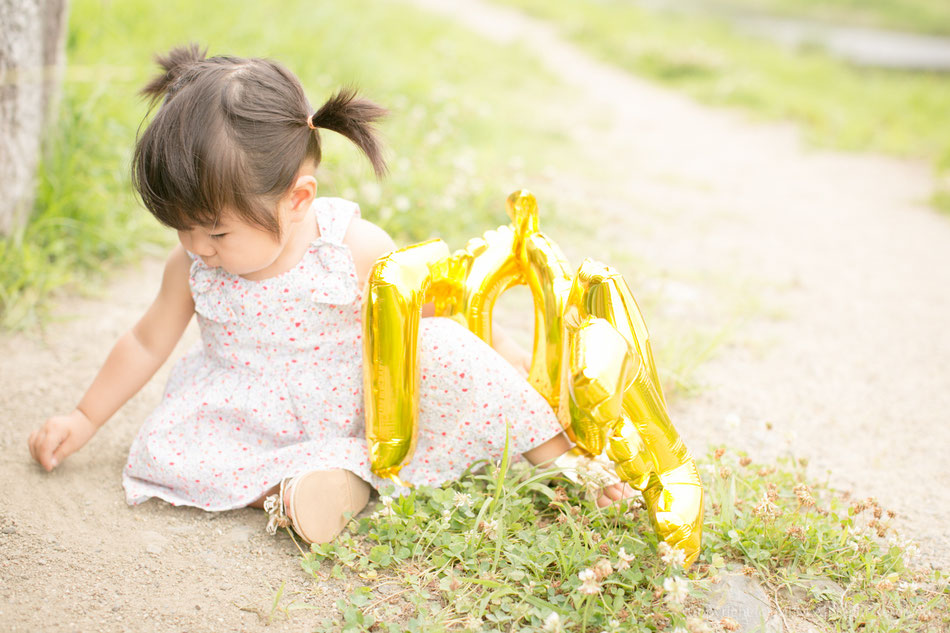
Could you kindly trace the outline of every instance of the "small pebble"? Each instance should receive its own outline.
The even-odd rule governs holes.
[[[9,525],[11,526],[7,526],[2,529],[2,533],[8,535],[16,534],[17,530],[15,526]]]

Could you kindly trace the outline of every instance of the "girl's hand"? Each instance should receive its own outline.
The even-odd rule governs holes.
[[[32,432],[28,440],[31,455],[37,461],[48,471],[52,470],[67,457],[83,446],[95,433],[97,428],[82,411],[77,409],[65,416],[55,416],[48,419],[41,428]]]

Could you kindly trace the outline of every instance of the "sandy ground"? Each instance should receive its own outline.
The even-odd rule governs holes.
[[[691,325],[720,341],[689,376],[697,390],[672,401],[673,420],[695,453],[721,442],[764,460],[788,453],[809,459],[812,474],[896,510],[906,531],[920,543],[925,563],[946,567],[950,559],[950,464],[942,454],[950,444],[950,222],[925,206],[932,178],[926,165],[882,157],[813,150],[802,145],[793,127],[751,123],[736,113],[714,111],[598,63],[558,39],[547,27],[512,13],[467,0],[452,3],[452,14],[491,38],[525,43],[586,102],[589,119],[565,112],[577,141],[579,159],[598,168],[595,180],[563,174],[530,186],[541,201],[557,199],[559,208],[581,212],[601,229],[582,239],[552,235],[573,262],[594,254],[619,267],[640,297],[660,356],[669,356]],[[295,546],[287,536],[267,537],[263,512],[251,510],[211,514],[152,501],[132,509],[125,504],[119,475],[138,424],[160,397],[168,366],[83,449],[50,475],[31,462],[25,443],[28,433],[47,416],[73,408],[117,336],[134,322],[157,290],[161,261],[151,260],[119,276],[99,298],[65,298],[46,332],[0,336],[0,628],[11,631],[256,630],[264,627],[276,590],[286,582],[282,605],[298,607],[288,620],[278,613],[267,630],[295,631],[328,614],[345,587],[337,583],[316,583],[300,571]],[[427,9],[444,10],[437,0],[419,0]],[[177,353],[196,339],[193,325]]]

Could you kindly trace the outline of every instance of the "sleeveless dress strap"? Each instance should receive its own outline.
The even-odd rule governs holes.
[[[352,218],[360,216],[359,206],[355,203],[339,198],[320,198],[314,201],[316,216],[320,235],[313,244],[313,249],[324,273],[315,281],[314,290],[311,297],[314,302],[341,305],[351,304],[359,297],[359,289],[352,257],[348,247],[342,242]]]
[[[191,260],[191,265],[189,271],[189,284],[196,311],[207,319],[221,323],[230,321],[235,318],[235,312],[231,306],[227,291],[231,283],[223,269],[219,267],[215,268],[207,266],[199,256],[186,250],[187,254]]]
[[[342,245],[345,234],[351,220],[355,217],[360,217],[360,209],[356,203],[341,198],[329,197],[324,197],[314,200],[317,221],[320,234],[319,239],[332,244]]]

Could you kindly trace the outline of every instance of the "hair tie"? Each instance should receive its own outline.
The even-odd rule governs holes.
[[[313,113],[308,116],[307,120],[307,124],[309,128],[309,129],[314,130],[318,129],[317,128],[313,121],[314,115],[317,113]]]

